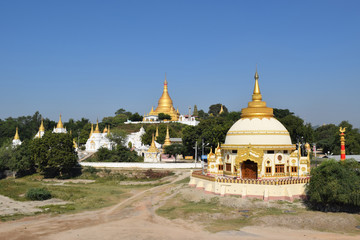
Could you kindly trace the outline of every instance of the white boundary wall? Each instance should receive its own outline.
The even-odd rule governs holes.
[[[188,169],[201,168],[201,163],[154,163],[132,162],[80,162],[81,167],[82,166],[89,166],[101,168],[129,168],[158,169]]]

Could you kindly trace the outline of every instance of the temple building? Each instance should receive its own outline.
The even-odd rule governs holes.
[[[144,162],[160,162],[160,150],[156,147],[155,142],[155,138],[153,133],[152,137],[152,141],[151,145],[147,151],[145,153],[144,158]]]
[[[145,157],[146,152],[147,152],[150,147],[149,145],[144,145],[142,142],[142,137],[145,133],[145,130],[142,126],[138,132],[131,133],[127,136],[125,140],[124,145],[132,150],[136,151],[139,156],[141,156]],[[157,149],[161,149],[161,144],[155,141],[154,140],[154,143]],[[155,139],[156,141],[156,137],[158,137],[158,126],[156,129]]]
[[[16,127],[16,132],[14,138],[12,142],[12,146],[15,147],[22,144],[22,143],[20,139],[18,131],[18,127]]]
[[[59,117],[59,123],[58,121],[56,129],[55,126],[52,132],[55,133],[67,133],[67,132],[66,128],[64,128],[61,117],[61,113]]]
[[[206,175],[215,182],[208,185],[206,180],[200,180],[193,174],[190,185],[202,186],[207,191],[222,194],[238,194],[244,197],[249,196],[266,199],[264,200],[275,199],[291,200],[305,195],[305,183],[309,180],[310,168],[310,145],[306,143],[307,156],[301,156],[300,148],[296,151],[296,146],[292,144],[289,132],[273,115],[273,109],[266,106],[266,102],[262,101],[262,97],[258,81],[259,77],[256,70],[255,77],[255,84],[252,98],[247,107],[242,109],[241,117],[228,131],[225,139],[225,143],[216,147],[214,154],[212,150],[208,156],[208,164]],[[232,183],[227,185],[222,184],[223,182]]]
[[[168,90],[168,83],[166,77],[166,73],[165,75],[165,79],[164,84],[163,93],[158,102],[158,105],[156,109],[152,108],[148,115],[144,117],[144,121],[156,121],[158,118],[158,114],[162,113],[167,114],[171,116],[171,121],[177,121],[179,118],[179,114],[180,116],[179,110],[174,108],[172,100],[169,95]]]
[[[39,128],[39,130],[35,136],[33,137],[36,138],[42,138],[43,134],[44,136],[45,130],[43,121],[43,117],[41,120],[41,124]]]
[[[91,131],[89,137],[89,138],[86,143],[86,152],[88,152],[90,153],[98,151],[98,149],[102,147],[107,149],[112,150],[114,143],[110,141],[108,137],[110,134],[110,127],[105,127],[103,133],[100,132],[98,121],[97,122],[95,129],[96,130],[93,130],[93,126],[92,124]]]

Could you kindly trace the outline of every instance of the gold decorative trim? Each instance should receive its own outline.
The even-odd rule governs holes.
[[[261,144],[257,145],[253,144],[255,145],[250,145],[254,148],[264,150],[292,150],[296,149],[295,145],[274,145],[270,144],[266,145],[265,144],[259,145]],[[227,144],[223,144],[222,147],[224,149],[230,149],[234,150],[243,149],[248,147],[248,145],[239,145]]]
[[[226,134],[229,135],[288,135],[289,137],[289,132],[285,130],[281,131],[269,131],[257,130],[253,130],[251,131],[230,131]]]

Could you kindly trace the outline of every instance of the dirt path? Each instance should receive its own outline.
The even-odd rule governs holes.
[[[278,240],[287,239],[358,239],[360,236],[349,236],[337,234],[303,230],[294,230],[282,228],[246,227],[238,231],[233,231],[223,232],[215,234],[204,231],[200,225],[181,220],[170,220],[157,216],[155,213],[156,208],[160,206],[162,202],[170,197],[170,193],[175,194],[179,186],[175,186],[171,184],[190,175],[186,172],[182,172],[181,174],[174,177],[171,183],[159,186],[146,190],[140,192],[114,206],[100,210],[69,215],[61,215],[52,217],[48,215],[34,216],[11,222],[0,223],[0,239],[9,240],[13,239],[20,240],[24,239],[69,240],[78,239],[93,240],[136,239],[154,239],[158,240],[165,239],[204,239],[208,240],[217,239],[229,240],[236,239],[274,239]]]

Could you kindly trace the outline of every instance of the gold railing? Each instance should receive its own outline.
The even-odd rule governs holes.
[[[310,181],[310,177],[306,177],[296,178],[298,177],[279,179],[237,179],[225,177],[218,177],[206,175],[206,171],[205,170],[205,175],[203,175],[201,170],[197,170],[192,172],[192,176],[198,178],[210,181],[213,181],[221,183],[227,183],[248,184],[269,185],[281,185],[298,184],[302,184],[307,183]]]
[[[204,175],[202,174],[202,170],[197,170],[199,171],[193,171],[192,174],[193,177],[200,178],[206,180],[212,181],[216,181],[216,178],[212,176]],[[205,173],[206,175],[206,170]]]
[[[217,178],[216,181],[222,183],[229,183],[248,184],[268,185],[280,185],[297,184],[301,184],[308,183],[310,180],[309,176],[304,178],[300,178],[282,179],[270,179],[272,180],[265,179],[267,180],[259,179],[241,179],[221,178]]]

